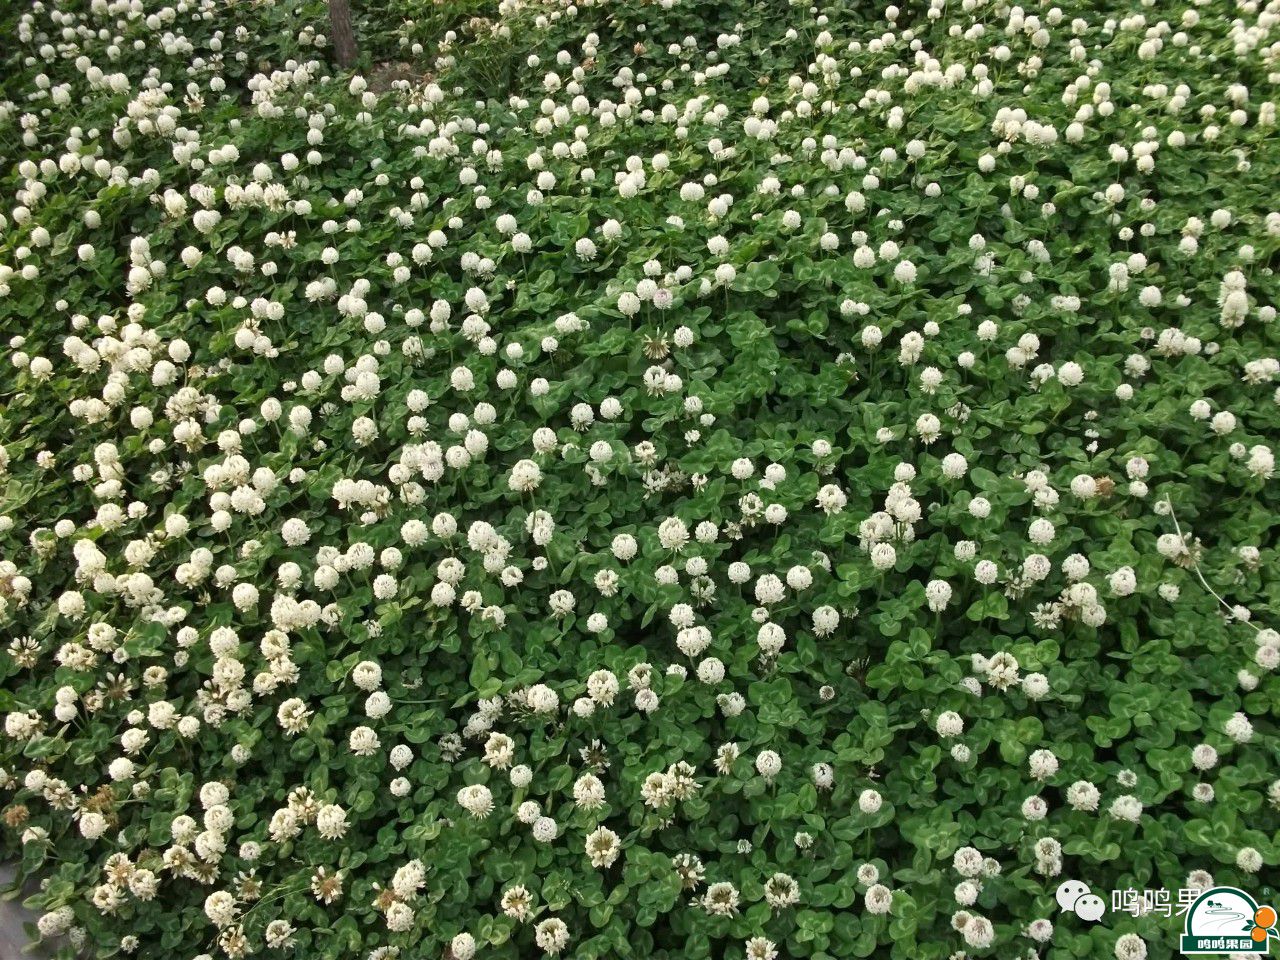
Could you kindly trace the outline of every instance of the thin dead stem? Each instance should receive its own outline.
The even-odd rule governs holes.
[[[1209,592],[1234,619],[1239,619],[1235,613],[1236,607],[1228,603],[1207,581],[1200,570],[1199,563],[1192,557],[1191,568],[1204,589]],[[1176,516],[1170,497],[1166,494],[1165,501],[1176,532],[1180,538],[1184,536]],[[1249,620],[1240,621],[1253,628],[1258,633],[1263,629]]]

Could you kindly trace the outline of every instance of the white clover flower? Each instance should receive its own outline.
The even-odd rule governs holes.
[[[353,729],[349,736],[349,747],[352,753],[358,756],[371,756],[379,750],[380,742],[376,732],[368,727],[363,726]]]
[[[484,819],[492,812],[494,805],[492,796],[488,788],[481,784],[474,784],[461,788],[457,794],[457,802],[476,819]]]
[[[532,823],[532,834],[534,839],[541,843],[550,843],[557,837],[559,829],[555,820],[545,816],[540,816]]]
[[[767,606],[781,602],[786,595],[786,588],[782,580],[773,574],[765,574],[756,580],[754,594],[757,601],[761,604]]]
[[[878,571],[886,571],[892,568],[897,560],[896,551],[892,545],[884,543],[879,543],[871,548],[871,564]]]
[[[1223,729],[1227,736],[1237,743],[1248,743],[1253,737],[1254,732],[1253,725],[1245,714],[1241,712],[1235,712],[1227,721]]]
[[[543,714],[554,713],[559,707],[559,698],[555,691],[543,684],[535,684],[526,691],[525,698],[531,710],[535,713]]]
[[[334,840],[342,838],[348,830],[348,824],[345,811],[342,807],[332,804],[321,806],[316,814],[316,827],[321,836],[328,840]]]
[[[1057,757],[1049,750],[1040,749],[1033,752],[1029,758],[1029,772],[1034,780],[1044,780],[1055,775],[1058,771],[1059,765]]]
[[[942,459],[942,473],[949,480],[957,480],[964,477],[968,469],[968,464],[965,457],[957,453],[949,453]]]
[[[104,835],[108,827],[106,818],[102,814],[92,811],[82,813],[79,819],[79,833],[88,840],[95,840]]]
[[[689,541],[688,529],[680,519],[675,517],[669,517],[658,526],[658,535],[660,544],[667,550],[678,551],[682,550]]]
[[[956,737],[962,733],[964,728],[963,719],[953,711],[946,711],[938,715],[935,721],[935,729],[938,735],[944,739]]]
[[[1253,847],[1243,847],[1237,851],[1235,859],[1236,866],[1247,873],[1256,873],[1260,871],[1264,863],[1263,856]]]
[[[564,922],[558,918],[551,917],[538,923],[535,928],[535,942],[540,949],[553,956],[559,954],[567,945],[570,939],[570,931]]]
[[[226,891],[215,891],[206,898],[204,906],[204,912],[211,922],[219,928],[227,926],[235,920],[239,913],[233,895]]]
[[[758,754],[755,763],[757,772],[767,780],[772,780],[781,772],[782,766],[781,758],[775,751],[765,750]]]
[[[926,585],[925,592],[927,601],[930,610],[937,612],[944,611],[952,598],[952,589],[946,581],[940,580],[932,580]]]

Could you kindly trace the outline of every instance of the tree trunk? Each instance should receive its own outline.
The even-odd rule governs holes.
[[[358,51],[352,26],[349,0],[328,0],[332,40],[337,62],[340,67],[346,69],[353,66],[358,56]]]

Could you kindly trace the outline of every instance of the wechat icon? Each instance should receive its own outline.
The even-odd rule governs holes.
[[[1081,919],[1090,923],[1099,921],[1107,909],[1103,899],[1093,894],[1087,884],[1079,881],[1067,880],[1059,885],[1056,892],[1056,899],[1061,910],[1074,912]]]

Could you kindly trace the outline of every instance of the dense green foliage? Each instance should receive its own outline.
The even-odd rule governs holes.
[[[32,932],[60,956],[392,958],[892,958],[1173,956],[1178,920],[1112,912],[1093,925],[1054,903],[1063,879],[1109,889],[1238,885],[1265,902],[1280,859],[1275,443],[1279,434],[1275,92],[1280,13],[1274,3],[791,5],[763,2],[551,3],[356,5],[363,68],[345,76],[328,64],[322,3],[96,0],[6,6],[0,99],[0,577],[1,851],[40,883]]]

